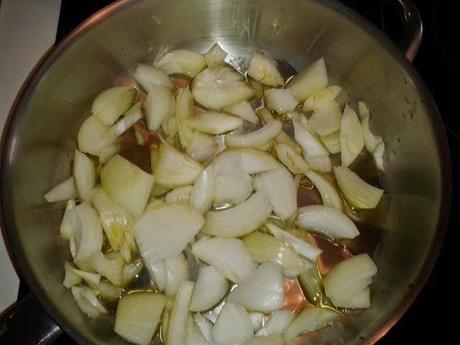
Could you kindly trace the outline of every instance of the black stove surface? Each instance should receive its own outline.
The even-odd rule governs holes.
[[[414,64],[435,99],[446,127],[453,167],[453,197],[450,224],[440,255],[430,279],[408,311],[402,318],[377,344],[382,345],[416,344],[435,343],[433,344],[454,343],[457,341],[445,341],[443,335],[455,339],[456,313],[460,306],[455,282],[458,277],[457,258],[454,254],[457,249],[460,216],[455,209],[459,202],[458,183],[455,179],[456,174],[460,172],[460,121],[456,121],[459,112],[458,99],[460,80],[460,51],[457,46],[459,31],[455,29],[460,11],[460,1],[413,0],[422,15],[424,26],[424,34],[422,44]],[[397,0],[340,0],[370,20],[380,28],[385,28],[385,32],[396,41],[399,36],[401,27],[398,15],[394,4]],[[112,2],[108,0],[62,0],[62,4],[57,37],[58,42],[81,22],[93,13]],[[68,336],[63,335],[54,343],[59,344],[75,344]],[[20,291],[21,296],[27,292],[27,287],[22,283]],[[384,7],[384,16],[381,15]]]

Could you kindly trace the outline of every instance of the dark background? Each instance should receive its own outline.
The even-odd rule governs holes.
[[[413,64],[424,80],[435,99],[446,127],[454,170],[452,214],[448,231],[438,261],[428,282],[409,310],[378,344],[383,345],[416,344],[434,343],[432,344],[457,343],[455,335],[458,326],[456,314],[459,309],[456,280],[460,276],[455,253],[460,222],[457,207],[459,203],[458,184],[455,177],[460,171],[460,127],[456,118],[458,114],[458,100],[460,76],[460,57],[457,51],[459,29],[458,24],[460,9],[460,1],[437,0],[414,0],[422,16],[425,30],[421,47]],[[395,4],[398,0],[340,0],[344,3],[373,22],[377,26],[382,29],[396,42],[400,40],[402,29],[400,12]],[[57,41],[60,40],[86,18],[98,10],[112,2],[108,0],[62,0],[62,5],[57,37]],[[57,344],[73,344],[72,340],[65,335],[58,338]],[[27,288],[22,284],[20,291],[21,296],[27,292]]]

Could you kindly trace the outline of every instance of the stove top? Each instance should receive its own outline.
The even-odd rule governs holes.
[[[428,0],[414,0],[422,16],[424,25],[424,34],[421,47],[413,64],[422,77],[435,99],[446,127],[451,153],[453,168],[453,176],[460,172],[460,122],[456,121],[458,106],[454,101],[460,88],[454,86],[460,84],[460,53],[456,46],[458,36],[454,28],[460,8],[460,2]],[[454,317],[449,316],[451,312],[455,313],[459,306],[453,275],[449,267],[455,265],[454,256],[459,237],[460,217],[455,211],[455,206],[459,204],[458,182],[453,180],[453,204],[450,225],[438,260],[431,277],[418,297],[409,310],[395,326],[380,340],[379,345],[390,345],[428,343],[429,341],[442,342],[440,335],[454,328]],[[400,19],[394,10],[394,0],[341,0],[347,5],[363,15],[379,27],[384,28],[386,33],[396,41],[400,31]],[[112,1],[106,0],[62,0],[61,11],[57,35],[58,42],[83,20]],[[55,344],[74,344],[70,338],[64,335],[57,340]],[[27,287],[22,283],[20,290],[20,295],[27,293]]]

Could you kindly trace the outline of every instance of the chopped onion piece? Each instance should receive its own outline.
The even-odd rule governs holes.
[[[208,211],[211,207],[214,199],[216,178],[215,175],[214,167],[211,165],[202,171],[196,180],[192,190],[191,195],[190,202],[192,207],[196,210],[201,213]]]
[[[158,261],[152,262],[146,261],[146,267],[148,271],[152,281],[155,285],[155,286],[159,291],[163,291],[166,289],[167,281],[167,275],[165,262],[163,259],[162,261]]]
[[[75,252],[74,259],[77,263],[80,261],[85,261],[91,257],[95,253],[101,251],[103,240],[103,234],[100,220],[95,210],[86,202],[82,202],[71,211],[73,217],[75,217],[73,221],[74,227],[73,229],[72,240],[75,246]]]
[[[194,316],[194,321],[201,333],[208,342],[213,342],[212,336],[212,332],[213,324],[207,319],[202,316],[201,313],[195,313]]]
[[[135,292],[122,297],[118,303],[115,321],[114,332],[130,342],[141,345],[146,345],[150,344],[159,323],[161,315],[163,311],[166,299],[163,295],[157,294],[150,292]]]
[[[107,300],[111,302],[115,302],[119,300],[122,294],[123,290],[122,288],[113,286],[113,285],[107,282],[103,281],[101,281],[98,287],[97,291],[99,295],[102,299]]]
[[[192,134],[189,144],[186,148],[186,153],[194,160],[199,162],[203,162],[209,159],[212,155],[216,153],[218,149],[218,145],[215,138],[197,131]]]
[[[123,281],[123,277],[122,275],[123,271],[124,261],[122,257],[117,253],[113,253],[114,255],[105,255],[100,251],[93,254],[88,260],[88,262],[92,269],[101,274],[116,286],[121,286]]]
[[[108,89],[99,94],[95,99],[92,105],[92,113],[104,124],[111,125],[124,113],[129,109],[136,99],[138,91],[134,88],[126,86],[120,86]]]
[[[237,283],[242,282],[248,278],[256,268],[256,265],[249,254],[243,242],[240,240],[232,238],[219,238],[206,239],[202,239],[192,245],[192,254],[199,259],[213,266],[223,275],[232,282]]]
[[[79,130],[77,139],[78,143],[78,147],[80,151],[94,155],[99,155],[101,151],[104,147],[110,143],[110,138],[105,135],[110,128],[110,126],[102,123],[96,116],[90,116],[84,121]]]
[[[336,132],[329,134],[330,135],[320,137],[320,139],[323,144],[330,153],[333,154],[339,153],[341,151],[340,144],[340,131],[336,131]]]
[[[149,92],[153,89],[158,86],[164,87],[172,89],[174,86],[169,77],[166,73],[159,69],[153,66],[143,64],[139,64],[133,74],[136,81],[141,85],[143,89]]]
[[[172,100],[172,96],[169,88],[161,86],[152,86],[149,91],[147,95],[143,104],[143,107],[145,111],[147,128],[152,131],[156,130],[161,126],[162,122],[171,112],[171,108],[174,104]]]
[[[355,295],[347,301],[341,304],[343,308],[352,309],[362,309],[369,308],[371,305],[370,294],[370,287],[366,287],[361,290],[355,293]]]
[[[339,238],[352,239],[358,236],[359,232],[354,223],[349,218],[339,211],[332,207],[320,205],[303,206],[297,211],[299,212],[297,222],[299,226],[305,229],[317,232],[327,236],[333,239]]]
[[[284,84],[284,80],[283,78],[277,69],[276,65],[261,52],[254,52],[250,59],[247,74],[252,78],[266,85],[271,86],[280,86]]]
[[[142,269],[144,267],[143,262],[141,259],[137,259],[137,260],[128,264],[124,265],[122,272],[122,286],[126,286],[130,283],[135,279]]]
[[[320,107],[324,104],[335,100],[338,95],[341,91],[341,88],[338,86],[330,86],[323,89],[319,90],[307,98],[303,105],[303,111],[307,112],[308,111],[312,111]]]
[[[256,337],[257,336],[280,335],[281,336],[290,324],[294,318],[295,314],[287,310],[279,310],[281,311],[276,311],[272,313],[270,318],[268,322],[256,333]]]
[[[76,149],[74,154],[73,171],[73,176],[75,180],[75,184],[80,198],[84,201],[90,201],[92,192],[96,182],[96,173],[94,165],[92,161],[84,154],[77,150]]]
[[[294,277],[306,271],[312,267],[312,263],[297,255],[293,249],[285,243],[267,234],[258,231],[244,237],[243,241],[253,260],[258,263],[273,262],[280,264],[283,270],[283,275],[290,277]]]
[[[188,125],[192,128],[205,133],[212,134],[222,134],[236,129],[241,127],[243,123],[241,118],[223,113],[211,111],[207,112],[203,112],[195,116],[188,119],[187,120]]]
[[[314,110],[308,122],[310,128],[320,136],[325,136],[333,133],[339,130],[342,116],[341,110],[339,104],[333,100],[323,104]]]
[[[348,105],[346,105],[343,114],[340,127],[340,133],[341,155],[342,166],[346,167],[350,165],[360,153],[364,147],[364,143],[363,130],[361,124],[355,111]]]
[[[309,302],[315,305],[320,306],[323,301],[325,300],[323,291],[322,280],[318,267],[315,265],[310,269],[298,276],[298,280]]]
[[[311,332],[325,327],[330,325],[340,317],[339,313],[331,309],[325,308],[320,308],[308,306],[302,310],[302,311],[294,320],[286,330],[285,336],[287,343],[291,343],[299,334],[306,332]]]
[[[183,345],[210,345],[214,343],[212,343],[207,341],[203,334],[202,334],[200,330],[198,330],[196,325],[191,315],[189,315],[188,318],[187,322],[186,339],[186,343]]]
[[[259,312],[250,312],[249,315],[253,329],[254,332],[256,332],[260,329],[262,328],[264,321],[265,316],[263,313]]]
[[[141,254],[147,267],[152,264],[162,260],[166,258],[179,255],[199,231],[204,223],[204,218],[196,211],[190,207],[178,204],[166,204],[166,203],[148,207],[141,218],[134,224],[133,232]]]
[[[368,254],[360,254],[340,262],[325,276],[323,282],[326,294],[337,307],[344,307],[366,287],[371,283],[373,277],[377,272],[377,267]]]
[[[304,257],[309,260],[314,261],[322,252],[322,250],[316,247],[305,241],[300,239],[272,223],[266,223],[265,225],[274,236],[278,239],[286,242],[291,245],[298,254]]]
[[[383,141],[376,147],[376,148],[373,154],[374,159],[376,164],[376,166],[380,171],[384,171],[384,166],[383,157],[385,149],[385,145]]]
[[[203,314],[203,317],[207,320],[214,324],[216,322],[219,315],[222,309],[225,304],[225,301],[223,301],[220,303],[212,309]]]
[[[372,154],[376,163],[377,168],[382,171],[384,171],[383,160],[383,156],[385,145],[381,137],[374,135],[370,129],[370,125],[369,123],[370,119],[370,115],[369,110],[367,106],[363,101],[358,103],[364,139],[365,146],[368,152]]]
[[[314,62],[310,65],[303,71],[298,74],[289,82],[288,87],[291,91],[294,97],[300,102],[304,102],[307,98],[323,88],[328,85],[328,78],[324,58],[320,58],[320,59]]]
[[[168,296],[174,296],[178,290],[180,285],[185,281],[189,279],[188,269],[185,257],[182,253],[177,256],[172,257],[165,259],[166,277],[166,283],[165,294]]]
[[[100,280],[101,276],[99,273],[93,273],[80,270],[76,268],[70,263],[67,260],[64,265],[65,271],[65,278],[63,284],[65,287],[69,288],[73,286],[78,284],[78,282],[75,282],[73,275],[75,275],[86,282],[92,287],[96,287],[100,284]]]
[[[116,139],[130,128],[139,120],[143,117],[141,106],[143,102],[140,101],[135,104],[127,111],[123,117],[114,124],[111,127],[106,134],[107,139],[110,143],[116,140]]]
[[[191,299],[189,310],[194,311],[204,311],[210,309],[219,303],[223,299],[229,288],[229,284],[226,278],[213,266],[207,266],[199,268],[198,275]]]
[[[64,269],[65,273],[63,284],[65,287],[70,288],[73,286],[80,284],[82,282],[82,278],[78,273],[77,275],[76,269],[70,263],[66,261],[64,265]],[[100,279],[100,274],[99,277]]]
[[[276,144],[275,149],[278,159],[294,174],[301,174],[309,171],[309,167],[301,155],[294,151],[292,147],[288,145],[284,144]]]
[[[186,341],[186,326],[188,318],[188,308],[190,301],[194,285],[194,283],[190,281],[184,281],[180,286],[177,292],[175,300],[170,316],[167,333],[167,345],[184,345]]]
[[[276,137],[278,133],[282,130],[282,123],[276,120],[272,120],[265,125],[259,129],[249,133],[245,134],[229,134],[225,136],[225,141],[226,145],[233,147],[256,147],[261,146],[267,143]]]
[[[49,203],[61,201],[66,201],[75,197],[76,197],[76,193],[77,194],[73,177],[70,177],[65,180],[59,183],[44,195],[45,200]]]
[[[381,189],[373,186],[369,184],[362,179],[355,173],[349,169],[344,167],[334,167],[334,171],[336,178],[338,184],[347,201],[354,207],[362,209],[368,209],[375,208],[379,203],[384,191]]]
[[[192,84],[192,90],[193,96],[198,103],[209,109],[218,110],[251,98],[254,96],[254,91],[244,80],[243,76],[230,67],[226,66],[218,66],[207,68],[197,75]]]
[[[231,151],[231,153],[239,154],[241,158],[241,164],[242,168],[246,173],[251,174],[256,174],[271,170],[280,167],[280,165],[271,155],[261,151],[247,148],[234,151]]]
[[[225,237],[238,237],[249,233],[257,229],[266,221],[272,210],[269,202],[262,192],[255,192],[248,200],[237,206],[221,211],[209,211],[206,215],[206,224],[202,231],[204,233],[209,235]]]
[[[246,341],[243,345],[284,345],[285,343],[284,339],[281,336],[277,335],[271,335],[265,336],[256,336],[251,338]]]
[[[165,197],[165,202],[170,203],[175,203],[186,204],[186,205],[190,203],[191,194],[193,190],[193,186],[188,185],[190,186],[187,186],[179,187],[167,193]]]
[[[212,67],[220,65],[222,65],[225,63],[225,59],[227,56],[227,54],[221,47],[218,43],[215,43],[206,53],[204,56],[206,63],[208,67]]]
[[[283,165],[279,167],[262,173],[256,177],[255,185],[257,190],[262,192],[268,199],[273,208],[274,213],[283,220],[287,219],[295,213],[297,209],[297,187],[291,174]]]
[[[119,143],[115,142],[104,146],[101,150],[99,154],[99,163],[103,164],[104,163],[106,162],[116,154],[120,151],[120,147]]]
[[[324,205],[332,207],[342,212],[342,200],[339,194],[333,184],[324,176],[311,170],[305,174],[310,180],[316,188],[320,194],[322,201]]]
[[[231,303],[226,303],[223,308],[215,324],[212,332],[213,338],[218,345],[230,345],[241,344],[253,336],[252,326],[247,311],[242,306]]]
[[[76,205],[75,201],[71,198],[67,203],[61,223],[60,228],[60,237],[63,239],[69,240],[73,237],[75,225],[76,216],[75,215],[72,211]]]
[[[291,91],[288,89],[267,89],[264,93],[266,105],[269,109],[273,110],[278,113],[281,114],[287,113],[293,111],[296,107],[298,103],[292,95]]]
[[[177,94],[176,99],[176,123],[180,141],[182,147],[186,148],[190,145],[193,135],[193,131],[187,123],[187,119],[192,117],[193,113],[193,98],[191,93],[188,88],[180,88]]]
[[[139,217],[142,213],[146,205],[152,189],[154,180],[153,176],[147,173],[120,155],[116,155],[107,162],[100,172],[101,183],[105,191],[118,203],[126,210],[135,217]]]
[[[232,105],[224,109],[226,111],[241,118],[242,119],[247,121],[253,124],[257,124],[259,121],[259,119],[252,107],[248,101],[245,100],[238,103]]]
[[[233,205],[238,205],[246,200],[251,194],[253,190],[251,177],[243,171],[229,171],[228,173],[220,174],[216,175],[215,191],[214,198],[214,205],[218,206],[223,205],[229,203]]]
[[[281,269],[281,265],[274,263],[265,263],[260,265],[258,269],[246,280],[234,288],[226,300],[243,306],[249,310],[267,313],[277,310],[283,307],[284,303],[284,294]]]
[[[158,161],[154,170],[155,182],[164,186],[172,188],[194,183],[194,182],[203,169],[201,165],[166,142],[164,142],[160,145]]]
[[[194,77],[202,70],[206,67],[206,63],[204,58],[202,55],[190,50],[180,49],[178,50],[174,50],[161,57],[156,64],[157,67],[164,71],[168,74],[182,74],[186,75],[190,77]]]
[[[71,292],[78,305],[83,312],[91,318],[96,318],[109,312],[106,309],[101,303],[92,290],[84,286],[74,286],[71,288]]]

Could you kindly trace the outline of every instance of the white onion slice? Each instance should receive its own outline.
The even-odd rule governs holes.
[[[194,160],[198,162],[203,162],[207,160],[218,151],[218,145],[214,137],[207,135],[197,131],[195,131],[191,137],[189,144],[186,148],[186,153]]]
[[[201,313],[195,313],[194,316],[194,320],[196,325],[200,331],[201,333],[207,341],[213,343],[212,334],[213,323],[207,319],[203,317]]]
[[[214,199],[216,178],[215,175],[214,166],[210,165],[200,173],[194,184],[191,194],[190,202],[192,207],[196,210],[201,213],[208,211],[211,207]]]
[[[204,58],[202,55],[190,50],[180,49],[178,50],[174,50],[161,57],[155,65],[159,68],[164,71],[168,74],[182,74],[186,75],[190,77],[195,77],[200,71],[206,67],[206,63]]]
[[[241,344],[253,336],[252,326],[247,312],[243,307],[232,303],[226,303],[223,308],[215,324],[212,332],[213,338],[218,345],[230,345]]]
[[[294,174],[300,174],[309,171],[309,167],[305,160],[303,159],[301,155],[294,151],[292,147],[288,145],[284,144],[276,144],[275,149],[278,159]]]
[[[166,73],[159,69],[153,66],[143,64],[139,64],[133,74],[136,81],[141,85],[143,89],[149,92],[153,89],[158,86],[165,87],[171,89],[175,86],[173,84]]]
[[[241,149],[223,152],[214,159],[213,164],[216,168],[216,173],[224,173],[235,170],[239,170],[239,166],[246,174],[256,174],[279,167],[280,165],[271,155],[259,150],[247,148],[248,149]]]
[[[232,170],[227,173],[219,174],[216,175],[214,201],[214,205],[217,207],[229,203],[233,205],[238,205],[246,200],[251,194],[253,190],[251,177],[243,171],[236,171]]]
[[[257,229],[266,221],[272,210],[269,202],[262,192],[255,192],[248,200],[237,206],[225,210],[217,211],[209,211],[206,215],[206,224],[202,231],[204,233],[209,235],[225,237],[238,237],[249,233]]]
[[[192,254],[199,259],[215,267],[221,274],[234,283],[239,283],[247,279],[252,273],[256,269],[256,265],[249,254],[243,242],[240,240],[232,238],[216,238],[206,239],[200,240],[192,245]]]
[[[270,60],[262,53],[258,52],[254,52],[250,59],[247,74],[252,78],[266,85],[271,86],[280,86],[284,84],[284,80],[283,78],[277,69],[276,65]]]
[[[184,204],[186,205],[190,203],[191,195],[193,188],[193,186],[188,185],[190,186],[187,186],[179,187],[167,193],[164,200],[168,203],[177,203]]]
[[[74,286],[71,288],[71,292],[79,307],[88,317],[92,318],[96,318],[109,312],[106,309],[101,303],[92,290],[84,286]]]
[[[71,198],[67,203],[61,223],[60,228],[60,237],[63,239],[69,240],[73,237],[75,225],[75,219],[76,221],[75,215],[72,211],[76,205],[75,201]]]
[[[166,258],[179,255],[199,231],[204,223],[203,217],[196,211],[190,207],[178,204],[159,204],[157,205],[148,207],[141,218],[133,225],[133,232],[141,254],[147,266],[152,263],[162,260]]]
[[[126,286],[134,280],[143,268],[144,266],[142,259],[138,259],[128,264],[125,264],[122,271],[122,286]]]
[[[299,212],[297,222],[299,226],[305,229],[314,231],[325,235],[334,239],[337,238],[342,238],[351,239],[358,236],[359,232],[354,223],[349,218],[339,211],[332,207],[320,205],[303,206],[297,211]]]
[[[320,194],[322,201],[324,205],[332,207],[342,212],[342,200],[339,194],[334,186],[327,178],[320,174],[310,170],[305,174],[310,180],[316,188]]]
[[[68,288],[70,288],[79,284],[83,281],[82,280],[81,276],[77,274],[74,270],[74,269],[70,263],[66,261],[64,265],[65,274],[63,282],[63,285]]]
[[[262,328],[264,322],[265,316],[263,313],[259,312],[250,312],[249,315],[253,329],[254,332],[256,332],[260,329]]]
[[[383,141],[382,141],[376,148],[373,154],[376,166],[380,171],[384,171],[384,164],[383,157],[385,149],[385,145]]]
[[[91,256],[88,260],[88,263],[92,269],[101,274],[116,286],[121,286],[123,282],[123,277],[122,275],[123,271],[124,261],[122,257],[116,253],[118,255],[104,255],[100,250]]]
[[[322,104],[314,110],[308,122],[310,128],[320,136],[325,136],[333,133],[339,130],[342,116],[341,110],[339,105],[336,101],[332,100],[332,101]]]
[[[108,142],[112,142],[116,140],[116,139],[130,128],[139,120],[143,117],[141,106],[142,102],[139,101],[130,108],[121,119],[120,119],[114,124],[111,127],[106,134],[107,140]]]
[[[153,262],[145,261],[147,270],[148,270],[151,279],[155,286],[158,290],[163,292],[166,288],[167,282],[167,275],[165,261],[163,260],[161,261],[157,261]]]
[[[113,286],[111,283],[105,281],[101,281],[97,289],[97,292],[101,298],[110,302],[117,302],[121,297],[123,290],[122,288]]]
[[[45,200],[49,203],[61,201],[66,201],[75,197],[77,194],[73,177],[70,177],[65,180],[59,183],[50,190],[44,195]]]
[[[82,270],[77,269],[70,263],[67,260],[64,265],[65,271],[65,277],[63,283],[65,287],[69,288],[80,283],[76,277],[78,277],[80,281],[83,280],[87,282],[91,287],[97,287],[100,283],[101,274],[96,273],[86,272]]]
[[[336,131],[336,132],[329,134],[330,135],[320,137],[320,139],[322,143],[331,154],[339,153],[341,151],[340,144],[340,131]]]
[[[206,53],[204,56],[206,63],[208,67],[212,67],[220,65],[222,65],[225,63],[225,59],[227,56],[227,54],[221,47],[218,43],[215,43]]]
[[[92,113],[104,124],[111,125],[125,112],[129,109],[134,102],[137,96],[137,90],[134,88],[126,86],[121,86],[108,89],[98,95],[93,102],[92,107]]]
[[[291,245],[298,254],[312,261],[316,260],[316,259],[322,252],[322,250],[316,247],[305,241],[300,239],[286,231],[271,223],[267,223],[265,225],[274,236],[278,239],[286,242]]]
[[[267,336],[255,336],[245,341],[243,345],[284,345],[285,343],[284,338],[278,335],[269,335]]]
[[[188,119],[187,120],[188,125],[192,128],[205,133],[214,135],[218,134],[222,134],[227,132],[232,131],[241,127],[243,123],[241,118],[223,113],[210,111],[208,112],[203,112],[199,114]]]
[[[194,285],[194,283],[190,281],[184,281],[180,286],[177,292],[175,300],[170,316],[167,333],[167,345],[184,345],[186,341],[186,326],[188,318],[188,308]]]
[[[258,269],[246,280],[234,288],[226,300],[244,306],[247,310],[256,311],[267,313],[277,310],[283,307],[284,303],[284,294],[281,269],[281,265],[274,263],[265,263],[260,265]]]
[[[261,128],[252,132],[245,134],[227,134],[225,137],[225,141],[226,145],[233,147],[256,147],[261,146],[265,144],[276,137],[278,133],[282,130],[282,123],[276,120],[272,120],[265,125]]]
[[[224,110],[249,122],[253,124],[257,124],[259,121],[259,119],[252,107],[248,101],[245,100],[238,103],[232,105],[224,109]]]
[[[99,163],[103,164],[104,163],[105,163],[116,154],[120,151],[120,144],[116,142],[112,143],[111,143],[104,146],[99,153]]]
[[[204,311],[210,309],[219,303],[223,299],[229,288],[229,284],[226,278],[212,266],[208,266],[206,267],[201,267],[199,270],[195,285],[191,299],[189,310],[194,311]]]
[[[285,310],[279,310],[281,311],[276,311],[272,313],[269,321],[255,334],[258,336],[279,335],[283,335],[284,332],[295,317],[295,314],[289,311]]]
[[[185,281],[189,279],[188,269],[184,254],[181,253],[177,256],[172,257],[165,259],[166,277],[166,281],[165,294],[168,296],[174,296],[177,292],[181,284]]]
[[[369,308],[371,305],[370,288],[366,287],[361,290],[355,293],[356,294],[347,301],[342,303],[342,307],[344,308],[351,309],[362,309]]]
[[[320,58],[320,59],[314,62],[310,65],[303,71],[298,74],[289,82],[288,87],[291,91],[294,97],[300,102],[304,102],[307,98],[323,88],[328,85],[328,78],[324,58]]]
[[[101,151],[104,147],[110,143],[110,138],[106,137],[106,133],[110,128],[110,126],[100,122],[96,116],[90,116],[84,121],[79,130],[77,139],[78,143],[78,147],[80,151],[94,155],[99,155]]]
[[[157,328],[166,300],[165,296],[149,292],[137,292],[123,296],[118,303],[115,321],[114,332],[132,343],[143,345],[148,345],[151,341]]]
[[[92,161],[84,154],[77,150],[76,149],[74,154],[73,171],[73,176],[75,180],[75,184],[80,198],[84,201],[90,201],[93,189],[95,185],[96,181],[96,173],[94,165]]]
[[[303,105],[303,111],[307,112],[308,111],[312,111],[320,107],[324,104],[335,100],[341,91],[341,87],[333,85],[335,86],[330,86],[320,90],[316,92],[307,98]]]
[[[183,345],[210,345],[213,343],[208,342],[204,336],[201,332],[197,327],[194,321],[192,316],[189,314],[187,322],[186,339],[186,343]]]
[[[163,120],[169,115],[171,111],[171,107],[174,105],[172,101],[172,96],[169,88],[161,86],[152,86],[149,91],[143,103],[143,107],[145,111],[147,128],[152,131],[156,130],[160,127]]]
[[[297,209],[297,187],[291,174],[284,166],[279,166],[281,167],[264,172],[257,176],[255,182],[256,190],[263,192],[268,199],[273,208],[274,213],[283,220],[287,219],[295,213]]]
[[[193,98],[191,93],[188,88],[179,88],[176,98],[176,123],[180,141],[182,147],[186,148],[190,145],[193,135],[193,131],[188,124],[186,120],[192,117],[193,113]]]
[[[369,153],[373,153],[380,142],[382,142],[382,138],[374,135],[370,129],[370,123],[369,125],[370,117],[370,113],[369,109],[365,103],[361,101],[358,103],[359,115],[361,119],[362,127],[364,138],[365,146]]]
[[[291,93],[290,89],[267,89],[264,93],[267,108],[271,109],[280,114],[283,114],[291,112],[295,109],[298,103]]]
[[[362,150],[364,147],[364,139],[362,127],[357,115],[355,111],[348,105],[346,105],[343,114],[340,127],[341,160],[343,166],[347,167],[352,163]]]

